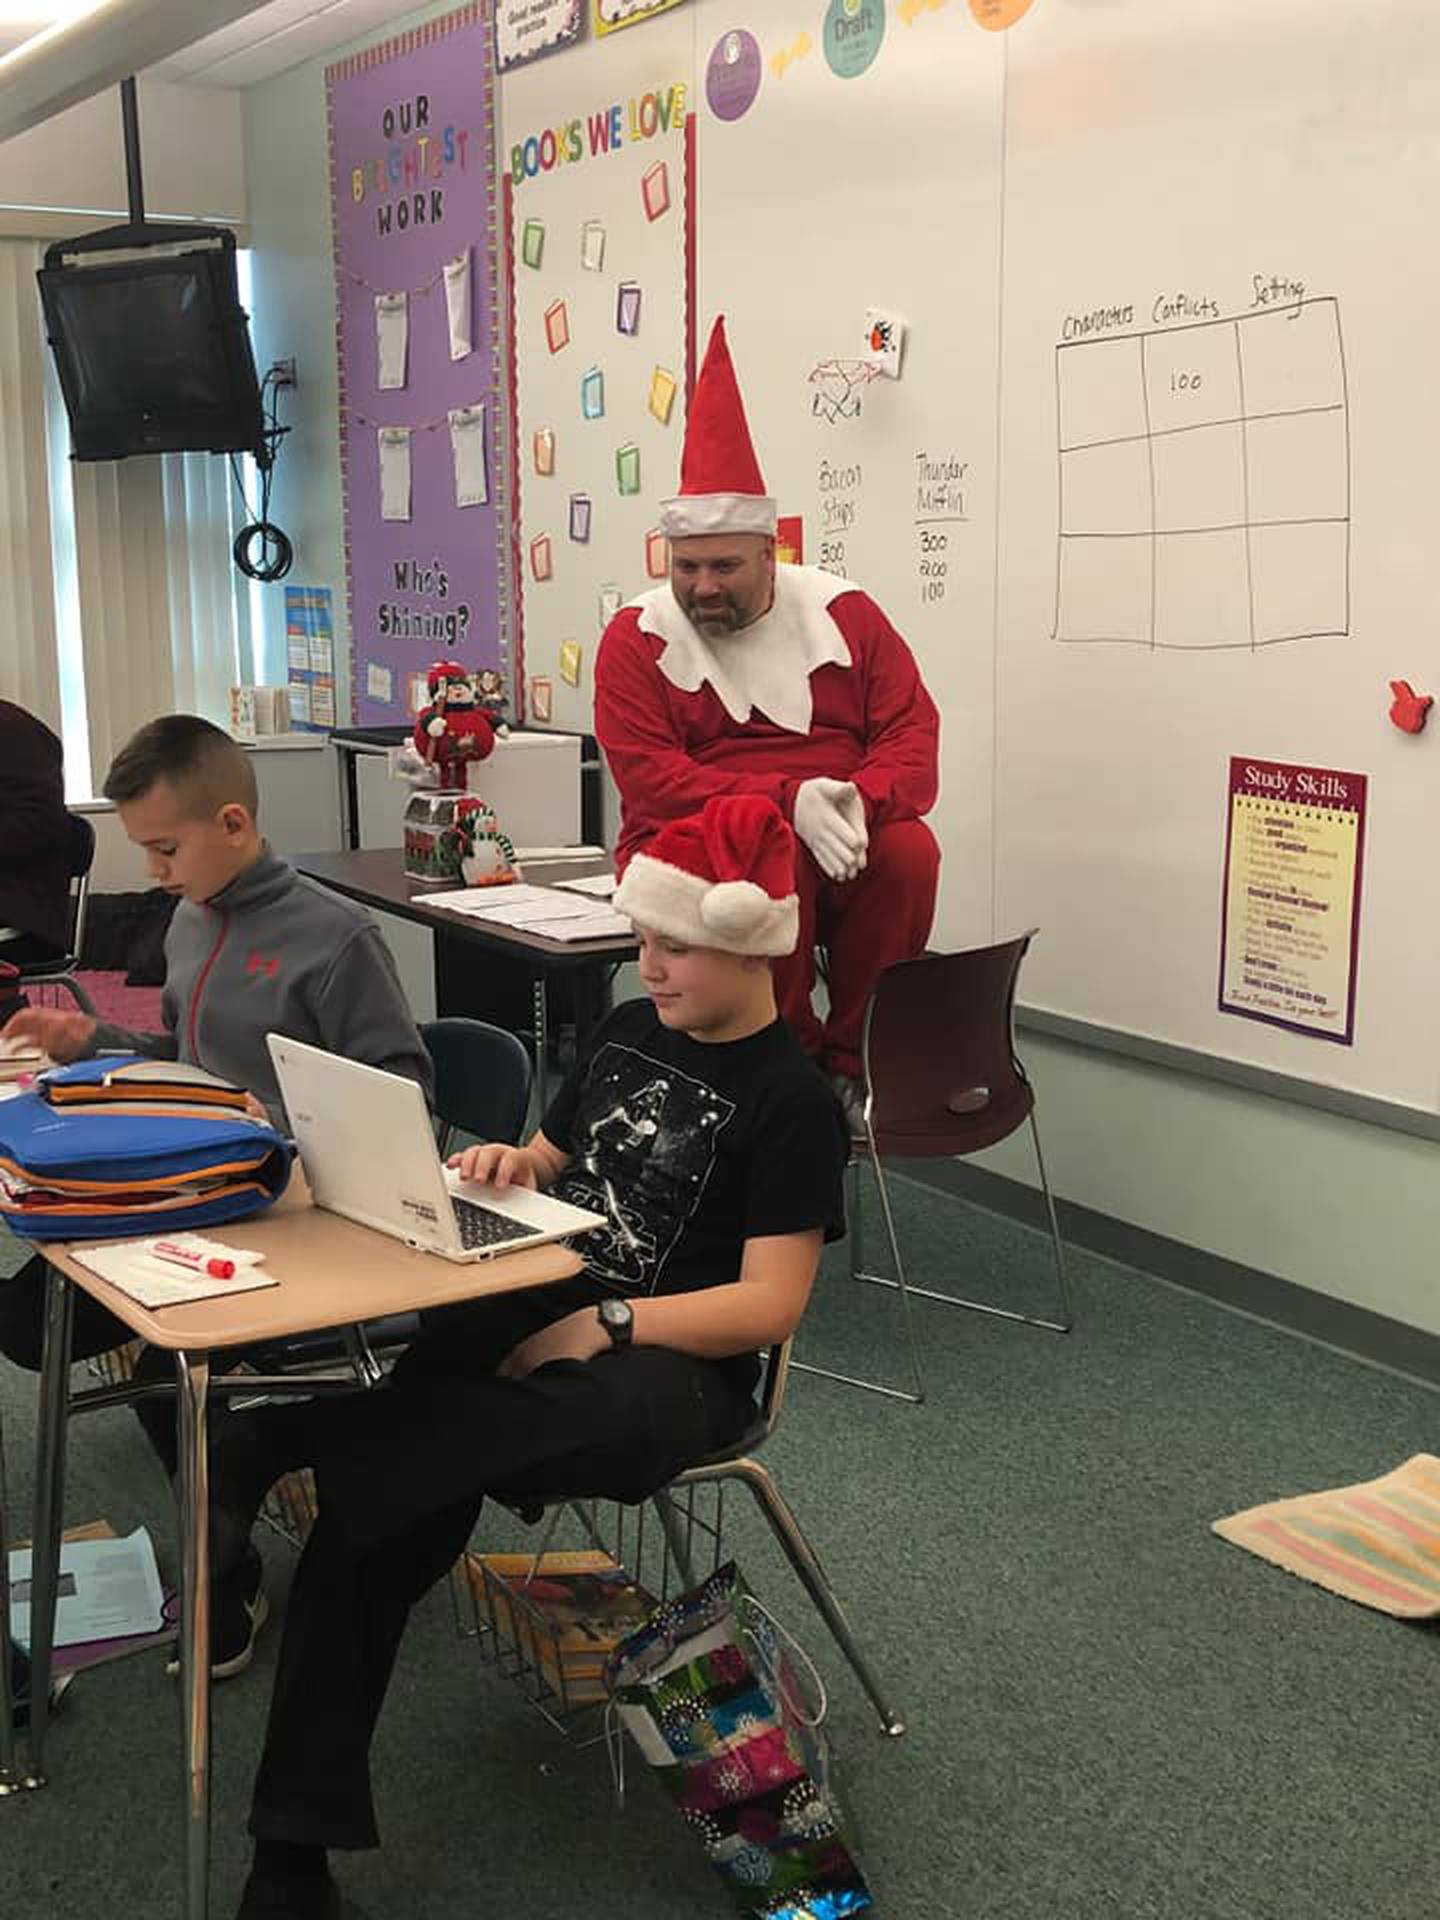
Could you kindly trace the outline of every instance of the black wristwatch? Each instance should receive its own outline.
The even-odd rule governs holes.
[[[597,1312],[600,1323],[613,1346],[618,1349],[627,1347],[631,1344],[634,1326],[633,1309],[629,1302],[618,1298],[608,1298],[598,1303]]]

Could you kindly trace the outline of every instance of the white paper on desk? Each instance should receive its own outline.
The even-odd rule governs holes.
[[[472,888],[417,894],[411,897],[414,902],[445,907],[454,911],[466,911],[523,901],[535,902],[552,897],[552,890],[519,881],[500,888]]]
[[[275,1286],[278,1280],[252,1265],[240,1265],[231,1279],[218,1279],[155,1258],[146,1251],[145,1241],[119,1241],[100,1246],[70,1247],[72,1258],[147,1309],[186,1305],[199,1301]]]
[[[125,1537],[62,1542],[60,1559],[61,1583],[56,1615],[55,1645],[63,1647],[159,1631],[164,1624],[164,1600],[153,1545],[145,1527]],[[12,1587],[12,1633],[17,1642],[30,1642],[30,1590],[32,1549],[18,1547],[9,1553],[9,1568]]]
[[[376,294],[374,302],[376,325],[378,370],[377,385],[380,390],[397,390],[405,388],[407,375],[409,319],[407,292],[399,291]]]
[[[560,879],[554,883],[557,888],[607,899],[612,896],[618,883],[614,872],[573,879]]]
[[[569,943],[587,939],[633,937],[634,929],[630,920],[624,915],[609,911],[589,913],[583,917],[549,921],[535,930],[547,938]]]
[[[535,862],[606,858],[605,848],[586,844],[567,846],[522,846],[516,848],[516,858],[522,862],[529,861]],[[545,739],[545,735],[512,735],[506,749],[528,739]]]

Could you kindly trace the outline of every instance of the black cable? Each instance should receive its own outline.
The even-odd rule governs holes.
[[[283,578],[293,566],[294,552],[290,538],[270,520],[269,513],[273,471],[281,442],[290,429],[280,424],[278,409],[279,382],[271,369],[261,383],[262,409],[269,388],[269,406],[262,454],[257,456],[260,492],[258,516],[240,530],[231,548],[235,566],[248,578],[269,584]],[[251,513],[234,455],[230,455],[232,477],[245,512]]]

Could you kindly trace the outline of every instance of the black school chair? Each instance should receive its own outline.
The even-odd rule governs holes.
[[[92,999],[74,976],[83,947],[90,878],[95,852],[95,832],[87,817],[74,813],[68,815],[70,837],[67,861],[69,892],[66,950],[46,960],[19,965],[17,988],[34,999],[38,995],[43,1003],[55,990],[66,992],[80,1009],[93,1017],[96,1012]]]
[[[1073,1312],[1063,1250],[1036,1122],[1034,1090],[1014,1050],[1013,1013],[1019,971],[1035,930],[1014,939],[953,954],[933,954],[896,964],[881,976],[867,1006],[862,1046],[866,1096],[864,1135],[853,1142],[852,1277],[898,1291],[914,1391],[796,1361],[795,1368],[917,1404],[925,1394],[911,1312],[911,1298],[933,1301],[1062,1333],[1072,1330]],[[1052,1317],[1039,1316],[907,1283],[882,1158],[952,1158],[979,1152],[1002,1141],[1028,1121],[1049,1225],[1059,1294]],[[868,1161],[878,1193],[894,1271],[887,1276],[863,1270],[861,1162]]]

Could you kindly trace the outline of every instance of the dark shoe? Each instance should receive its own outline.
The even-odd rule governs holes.
[[[336,1884],[327,1872],[312,1876],[285,1876],[270,1874],[257,1868],[252,1870],[246,1882],[236,1920],[343,1920],[348,1910]]]
[[[224,1680],[242,1673],[252,1662],[256,1641],[270,1614],[263,1579],[263,1562],[253,1546],[247,1548],[234,1572],[216,1577],[211,1582],[211,1680]],[[177,1656],[167,1663],[167,1673],[174,1677],[181,1671]]]

